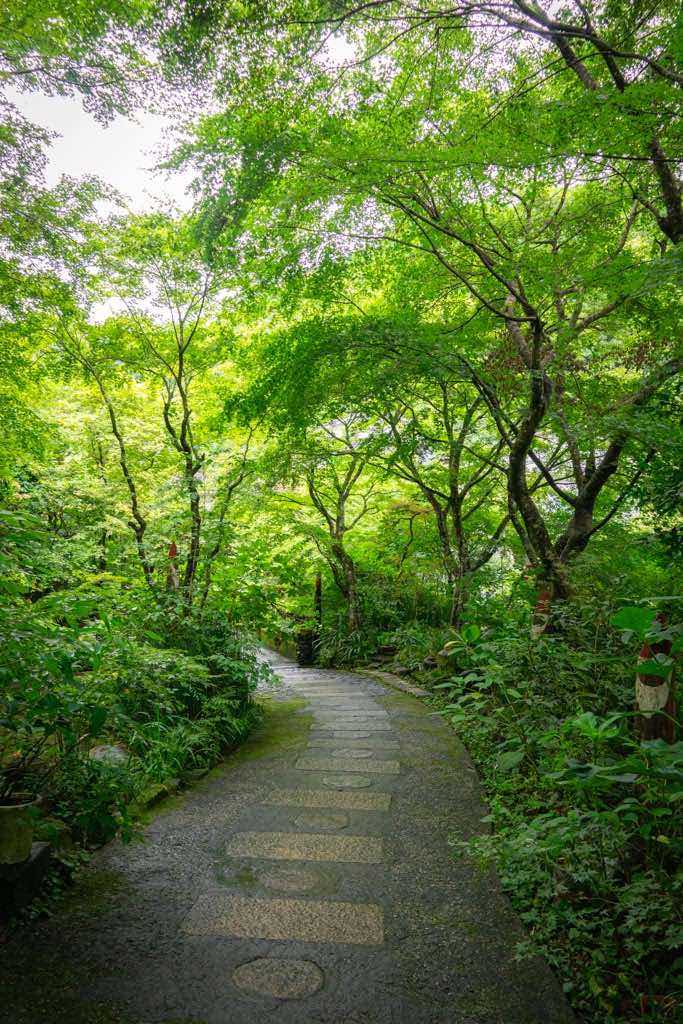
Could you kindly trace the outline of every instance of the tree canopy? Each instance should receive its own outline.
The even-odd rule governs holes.
[[[507,888],[586,1021],[673,1021],[677,1012],[681,831],[663,820],[681,794],[683,748],[673,680],[681,645],[683,434],[681,427],[683,197],[681,124],[683,20],[679,3],[637,0],[324,3],[320,0],[62,3],[6,3],[0,18],[0,431],[0,624],[6,641],[0,674],[0,794],[49,782],[50,807],[86,841],[132,830],[129,808],[142,785],[206,766],[246,733],[259,714],[250,694],[262,674],[253,644],[270,642],[328,665],[371,663],[414,675],[466,740],[488,789],[494,833],[469,849],[497,861]],[[11,90],[72,98],[103,124],[141,110],[172,110],[179,131],[160,164],[192,175],[189,207],[133,213],[107,183],[86,176],[45,183],[50,135],[18,112]],[[88,758],[89,745],[99,738],[123,741],[136,759],[133,774],[112,782]]]

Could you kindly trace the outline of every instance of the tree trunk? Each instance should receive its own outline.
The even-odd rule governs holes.
[[[178,551],[175,542],[172,542],[169,547],[168,552],[169,564],[167,576],[167,591],[176,593],[179,588],[179,576],[177,564],[177,559]]]
[[[105,527],[101,532],[99,541],[100,553],[97,562],[97,571],[101,573],[106,572],[108,563],[107,550],[109,535],[108,531]]]
[[[196,482],[196,476],[199,466],[195,466],[191,456],[188,456],[186,466],[186,480],[190,497],[190,512],[191,518],[190,543],[183,581],[184,600],[188,611],[192,605],[194,583],[199,561],[201,526],[200,497]]]
[[[322,576],[319,571],[315,576],[314,597],[314,617],[313,640],[313,661],[317,662],[322,633],[323,612],[322,595]]]
[[[130,505],[132,517],[128,524],[134,534],[139,559],[147,585],[154,592],[153,570],[147,554],[145,542],[145,535],[147,524],[140,510],[137,489],[128,461],[126,446],[119,427],[115,409],[110,397],[101,379],[95,372],[91,370],[98,387],[109,416],[112,432],[116,440],[119,450],[119,463],[129,493]]]
[[[552,608],[552,587],[548,584],[544,584],[539,591],[537,597],[532,614],[531,636],[535,639],[547,632],[549,628]]]
[[[355,563],[344,547],[340,539],[332,544],[332,552],[338,566],[338,572],[334,572],[335,580],[343,594],[347,604],[347,620],[349,631],[354,632],[361,628],[361,620],[357,588],[357,576]]]
[[[322,625],[323,606],[322,605],[322,576],[320,572],[317,572],[315,579],[314,602],[314,613],[315,621],[318,632],[319,632]]]
[[[455,579],[451,581],[451,604],[449,618],[449,624],[454,630],[458,631],[462,625],[462,619],[467,599],[467,587],[465,581],[465,574],[459,573]]]
[[[357,589],[357,583],[355,567],[354,563],[349,559],[345,569],[347,584],[348,624],[350,632],[354,632],[360,629],[361,621]]]

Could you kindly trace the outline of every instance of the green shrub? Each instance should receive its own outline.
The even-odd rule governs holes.
[[[129,767],[108,764],[88,757],[72,754],[59,761],[47,787],[45,795],[50,807],[51,815],[69,824],[75,839],[88,846],[101,845],[118,835],[125,841],[129,840],[135,832],[129,808],[141,785]]]
[[[597,601],[589,607],[566,607],[559,632],[531,640],[526,622],[512,614],[496,626],[469,626],[452,639],[449,680],[435,685],[435,704],[457,729],[473,756],[488,795],[492,833],[457,845],[460,850],[497,865],[503,885],[528,928],[528,939],[520,945],[520,954],[540,953],[556,968],[576,1010],[594,1024],[675,1020],[683,1004],[683,964],[679,952],[683,936],[683,826],[674,811],[683,797],[683,743],[639,742],[633,736],[633,683],[637,643],[623,644],[619,631],[609,626],[614,607]]]
[[[142,613],[135,587],[124,591],[111,579],[105,587],[88,585],[52,594],[29,605],[19,594],[0,606],[0,796],[19,790],[42,796],[44,811],[68,824],[78,841],[95,846],[118,834],[125,840],[133,835],[129,806],[150,781],[160,783],[215,764],[224,752],[246,736],[260,714],[252,693],[269,670],[258,661],[255,648],[216,615],[204,619],[177,616],[160,606]],[[121,743],[131,756],[125,767],[104,763],[88,756],[94,742]]]

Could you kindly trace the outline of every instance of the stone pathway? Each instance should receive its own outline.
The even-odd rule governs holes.
[[[89,901],[66,916],[34,927],[19,950],[8,948],[4,981],[14,978],[8,1021],[21,1024],[95,1024],[122,1021],[138,1024],[286,1024],[569,1024],[571,1017],[555,979],[541,962],[515,962],[514,948],[522,933],[493,877],[455,855],[447,839],[479,831],[483,810],[474,771],[450,729],[415,699],[358,674],[300,668],[274,654],[268,657],[284,684],[269,700],[271,710],[260,733],[201,785],[161,813],[147,830],[147,843],[126,847],[114,843],[98,855],[92,878],[103,880],[96,913]]]

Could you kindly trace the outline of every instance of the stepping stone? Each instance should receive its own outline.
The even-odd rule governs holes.
[[[337,689],[333,690],[327,690],[309,694],[312,698],[337,702],[360,703],[373,704],[377,705],[377,699],[376,695],[364,693],[360,691],[349,691]]]
[[[384,712],[384,709],[380,709],[375,705],[370,704],[366,705],[360,704],[359,702],[338,704],[331,699],[325,699],[316,699],[315,704],[316,709],[323,713],[336,713],[344,711],[352,713],[371,713]]]
[[[364,707],[355,703],[350,706],[346,705],[339,708],[333,705],[322,702],[316,702],[314,710],[319,714],[333,715],[344,712],[343,717],[353,717],[361,715],[389,717],[388,713],[386,709],[373,706]]]
[[[350,788],[368,788],[374,783],[370,777],[362,775],[345,775],[340,773],[336,774],[325,775],[321,779],[321,784],[328,787],[337,789]]]
[[[392,732],[392,726],[387,722],[370,722],[355,720],[338,720],[333,722],[321,721],[318,722],[317,728],[322,730],[338,732],[345,731],[366,733],[369,732]]]
[[[378,702],[376,697],[372,695],[360,693],[338,692],[333,693],[319,693],[310,695],[312,699],[341,704],[355,704],[379,707],[383,707]]]
[[[310,744],[319,743],[331,743],[336,747],[340,741],[346,742],[348,740],[368,740],[371,742],[383,743],[388,744],[392,742],[390,738],[380,737],[372,732],[344,731],[326,730],[332,733],[332,739],[314,737],[310,740]],[[390,730],[385,730],[385,732],[390,732]]]
[[[183,923],[182,929],[186,934],[199,936],[216,935],[243,938],[363,945],[381,945],[384,940],[382,909],[378,905],[291,899],[265,899],[236,896],[222,891],[206,893],[197,901]]]
[[[312,692],[309,690],[296,690],[297,693],[308,700],[344,700],[353,701],[356,697],[356,693],[347,693],[342,690],[316,690]]]
[[[314,689],[297,687],[296,691],[299,695],[312,698],[321,697],[350,698],[356,695],[353,691],[328,688],[322,688]]]
[[[384,712],[350,712],[346,711],[338,714],[333,711],[327,710],[320,710],[314,709],[314,713],[316,720],[323,721],[336,721],[341,719],[347,721],[371,722],[376,723],[385,721],[389,721],[389,716]]]
[[[394,740],[381,738],[373,736],[369,733],[362,734],[355,736],[350,733],[343,734],[338,738],[323,739],[315,738],[309,740],[309,748],[326,748],[331,749],[336,748],[343,744],[349,748],[400,751],[400,744]]]
[[[383,774],[400,774],[400,762],[393,760],[384,760],[364,761],[361,767],[356,761],[342,758],[310,758],[306,757],[297,761],[295,766],[298,770],[307,771],[352,772],[360,771]]]
[[[340,705],[364,708],[374,708],[380,711],[386,711],[386,709],[377,701],[375,697],[368,696],[364,693],[315,693],[310,695],[310,700],[320,700],[327,705]]]
[[[263,804],[271,806],[285,806],[319,808],[336,808],[352,810],[379,811],[388,811],[391,803],[391,794],[380,793],[335,792],[299,789],[276,789],[263,799]]]
[[[331,758],[352,758],[361,759],[373,757],[373,750],[368,750],[345,747],[343,748],[333,749],[330,753]],[[313,753],[320,753],[319,751],[315,752]]]
[[[339,836],[310,833],[263,832],[245,832],[238,833],[231,837],[227,844],[226,851],[229,855],[281,860],[328,861],[351,863],[381,863],[383,850],[381,840],[375,838],[360,836]]]
[[[279,999],[301,999],[314,994],[321,988],[324,982],[324,975],[318,966],[312,961],[275,958],[260,958],[241,965],[232,972],[232,981],[238,988],[251,993],[268,996]]]
[[[318,812],[307,811],[299,815],[294,819],[294,823],[297,828],[308,830],[313,828],[326,831],[335,831],[347,827],[349,823],[348,815],[340,812]]]
[[[349,715],[348,711],[341,715],[333,715],[328,711],[324,712],[314,711],[313,714],[316,722],[327,722],[333,725],[337,722],[342,722],[365,727],[367,723],[371,725],[378,725],[389,724],[389,715],[368,715],[364,714],[354,715]]]
[[[319,718],[315,717],[312,728],[315,730],[323,729],[329,732],[334,732],[338,730],[340,732],[392,732],[391,725],[389,722],[381,722],[376,719],[371,720],[367,719],[335,719]]]
[[[312,868],[302,868],[276,864],[263,871],[257,872],[257,878],[260,883],[267,888],[283,892],[305,892],[319,887],[324,884],[325,880],[323,876]]]

